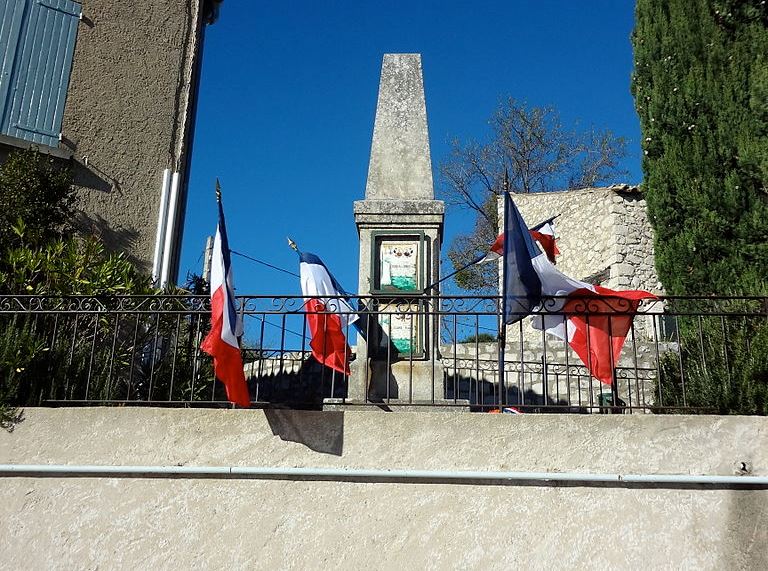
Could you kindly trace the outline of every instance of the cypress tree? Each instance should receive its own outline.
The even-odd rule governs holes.
[[[637,0],[633,41],[636,63],[631,85],[642,129],[644,183],[650,220],[655,232],[656,268],[668,293],[675,295],[768,295],[768,56],[768,8],[762,0]],[[768,414],[768,328],[758,299],[710,302],[703,308],[699,302],[678,300],[669,304],[673,312],[715,311],[714,315],[676,317],[678,349],[662,357],[658,405],[705,407],[723,413]]]
[[[637,0],[634,37],[635,67],[631,84],[643,136],[643,170],[649,216],[656,233],[656,263],[659,276],[669,294],[765,295],[768,276],[768,7],[761,0]]]

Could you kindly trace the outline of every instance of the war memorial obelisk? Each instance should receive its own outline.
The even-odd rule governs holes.
[[[421,60],[420,54],[385,54],[383,59],[367,180],[364,199],[354,202],[354,214],[360,240],[359,261],[359,292],[361,296],[376,296],[369,304],[377,312],[372,317],[367,341],[359,336],[349,384],[348,402],[430,403],[443,401],[443,368],[438,354],[439,324],[433,300],[428,296],[438,293],[435,289],[425,292],[425,288],[439,279],[439,265],[444,219],[444,202],[434,199],[434,193]]]

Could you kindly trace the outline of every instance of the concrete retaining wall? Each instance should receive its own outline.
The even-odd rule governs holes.
[[[0,568],[97,568],[382,569],[597,568],[768,569],[768,491],[629,487],[540,486],[196,479],[44,478],[4,478],[0,487]],[[629,473],[734,474],[737,462],[749,462],[755,475],[768,475],[768,419],[749,417],[498,415],[476,414],[264,411],[127,408],[25,410],[25,418],[12,433],[0,432],[0,463],[46,463],[149,465],[229,465],[457,470],[554,471]]]

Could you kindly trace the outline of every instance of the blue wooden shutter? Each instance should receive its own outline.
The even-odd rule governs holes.
[[[26,0],[0,0],[0,118],[4,116],[4,111],[8,96],[14,62],[19,40],[19,35],[26,4]]]
[[[13,63],[7,85],[0,85],[0,97],[4,96],[0,103],[2,114],[1,132],[7,135],[50,146],[58,145],[81,6],[72,0],[0,0],[0,9],[4,4],[8,14],[23,12],[12,59]],[[10,56],[12,31],[9,25],[7,50],[3,55]],[[4,32],[0,31],[0,50],[3,46]]]

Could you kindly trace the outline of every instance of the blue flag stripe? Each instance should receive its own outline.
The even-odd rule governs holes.
[[[532,259],[540,253],[535,245],[522,217],[509,193],[505,193],[505,233],[503,256],[503,293],[505,305],[504,323],[509,324],[519,321],[531,313],[534,307],[541,302],[542,294],[542,286],[541,281],[533,266]]]
[[[224,268],[224,287],[227,288],[227,308],[230,328],[232,335],[236,336],[237,315],[234,298],[234,292],[229,290],[229,284],[228,280],[231,269],[231,257],[229,248],[222,203],[220,199],[218,201],[219,219],[218,226],[221,242],[221,246]]]

